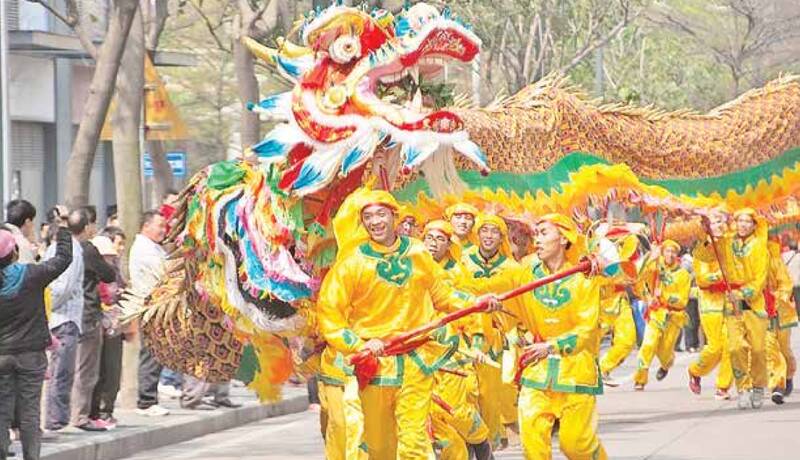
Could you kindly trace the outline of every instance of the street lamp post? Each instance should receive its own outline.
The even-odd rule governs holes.
[[[6,5],[4,1],[0,1],[0,155],[2,155],[0,178],[2,182],[2,201],[3,207],[10,198],[10,142],[9,121],[8,98],[8,33],[6,9]]]

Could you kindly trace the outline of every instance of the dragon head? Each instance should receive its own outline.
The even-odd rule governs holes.
[[[248,38],[244,39],[246,45],[259,57],[276,66],[279,72],[295,84],[291,91],[273,96],[251,105],[251,109],[281,121],[252,151],[265,163],[283,162],[281,187],[299,196],[315,192],[326,186],[338,175],[344,177],[370,159],[377,148],[398,146],[405,172],[416,168],[441,147],[451,147],[477,164],[480,169],[487,170],[486,158],[478,146],[470,140],[461,120],[455,113],[434,107],[422,90],[421,83],[443,72],[447,61],[472,62],[479,53],[481,40],[463,23],[446,9],[442,13],[431,5],[419,3],[405,10],[396,17],[384,10],[367,11],[338,3],[307,15],[300,28],[302,47],[281,39],[277,50],[267,48]]]

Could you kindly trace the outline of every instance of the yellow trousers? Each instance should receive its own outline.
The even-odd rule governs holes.
[[[793,378],[796,368],[796,360],[791,347],[791,329],[780,329],[776,326],[774,330],[768,332],[766,344],[767,350],[767,360],[769,379],[769,389],[786,389],[786,379]]]
[[[362,442],[364,421],[358,393],[357,379],[353,378],[344,386],[329,385],[319,381],[319,395],[322,408],[321,419],[325,442],[325,458],[330,460],[366,459],[368,454],[361,448]]]
[[[476,370],[478,381],[478,404],[482,420],[486,423],[489,431],[489,440],[493,446],[499,445],[499,440],[505,437],[505,429],[502,418],[502,386],[502,370],[485,364],[476,365]]]
[[[411,360],[406,360],[401,386],[380,386],[370,384],[360,392],[361,401],[364,415],[364,436],[370,460],[428,460],[433,458],[432,441],[428,435],[427,424],[430,408],[434,382],[432,376],[426,376]]]
[[[685,313],[677,312],[668,314],[664,322],[657,320],[655,316],[664,317],[656,314],[662,312],[655,312],[646,325],[643,341],[637,357],[637,370],[634,377],[635,384],[647,385],[650,365],[654,357],[658,357],[662,369],[670,369],[674,361],[674,347],[685,321]]]
[[[612,345],[607,351],[601,359],[599,364],[601,372],[605,374],[611,372],[623,362],[633,350],[636,344],[636,329],[631,308],[629,302],[623,302],[618,315],[607,317],[604,321],[603,328],[605,333],[613,333]]]
[[[768,377],[766,351],[766,337],[768,330],[768,319],[759,317],[752,310],[745,310],[738,316],[728,316],[726,321],[731,359],[736,386],[739,391],[749,390],[753,388],[766,388],[768,384]]]
[[[503,383],[501,389],[500,398],[501,396],[501,421],[503,425],[511,425],[517,423],[517,408],[518,388],[515,383]],[[504,438],[507,436],[501,436]]]
[[[568,459],[575,460],[608,459],[607,455],[597,435],[598,417],[594,395],[555,392],[548,390],[538,390],[524,387],[520,390],[519,403],[519,419],[521,440],[525,458],[529,460],[548,460],[552,458],[551,445],[552,429],[555,421],[559,420],[559,437],[561,450]]]
[[[440,372],[435,375],[435,393],[451,406],[453,410],[451,414],[433,402],[431,406],[431,421],[433,430],[437,443],[441,447],[440,460],[461,460],[469,458],[467,444],[479,444],[487,440],[489,432],[487,427],[481,418],[477,406],[477,378],[472,367],[465,367],[461,369],[469,374],[465,377]]]
[[[730,388],[733,382],[733,374],[728,344],[727,331],[725,325],[725,316],[721,311],[711,313],[701,313],[700,318],[701,325],[706,339],[706,343],[699,355],[698,359],[689,365],[689,373],[696,377],[702,377],[709,374],[713,369],[719,365],[719,370],[716,381],[716,388],[726,390]]]

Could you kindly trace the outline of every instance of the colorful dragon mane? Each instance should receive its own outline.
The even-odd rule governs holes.
[[[470,65],[477,59],[482,41],[450,11],[419,3],[396,15],[338,4],[307,14],[299,28],[302,46],[279,39],[279,49],[270,49],[248,38],[243,39],[252,52],[293,83],[293,89],[250,105],[251,110],[279,123],[241,159],[214,164],[195,175],[180,196],[176,224],[166,240],[175,247],[160,285],[148,296],[130,292],[126,300],[136,312],[145,341],[164,366],[210,381],[225,381],[237,376],[249,381],[263,399],[274,399],[297,363],[288,346],[292,336],[314,336],[313,297],[326,268],[334,261],[336,245],[329,221],[345,197],[365,182],[378,182],[406,201],[417,201],[427,218],[439,217],[443,205],[461,198],[478,203],[483,209],[522,214],[559,210],[586,222],[588,209],[615,201],[644,208],[664,209],[690,223],[695,210],[724,205],[731,207],[750,205],[776,220],[792,220],[797,214],[800,160],[800,85],[794,77],[785,77],[705,115],[595,104],[568,86],[563,78],[549,78],[487,108],[435,108],[420,90],[420,79],[429,80],[444,72],[450,61]],[[385,89],[410,84],[407,101],[399,101]]]

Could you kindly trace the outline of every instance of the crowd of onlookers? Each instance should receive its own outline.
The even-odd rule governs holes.
[[[47,211],[36,231],[37,209],[26,200],[13,200],[6,206],[6,223],[0,226],[0,460],[14,454],[9,449],[11,437],[19,437],[25,459],[39,459],[42,438],[57,437],[58,431],[70,425],[85,431],[107,431],[117,427],[114,412],[121,382],[124,340],[138,340],[134,325],[121,324],[118,301],[123,290],[129,288],[140,295],[149,293],[155,286],[167,259],[162,244],[175,211],[173,203],[178,194],[169,194],[159,210],[144,212],[139,231],[133,239],[127,258],[127,270],[123,270],[122,262],[128,238],[120,227],[114,208],[108,209],[105,225],[98,229],[96,210],[92,205],[70,210],[63,206],[56,206]],[[155,361],[146,346],[141,345],[138,366],[137,414],[162,417],[170,412],[159,404],[159,396],[180,399],[182,407],[190,409],[211,409],[236,406],[228,397],[229,385],[211,384],[164,369]]]

